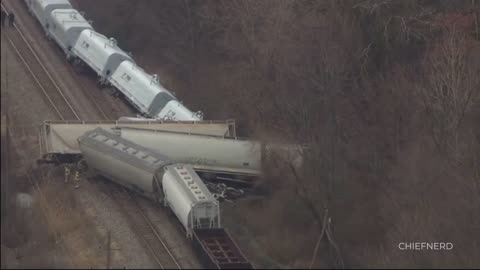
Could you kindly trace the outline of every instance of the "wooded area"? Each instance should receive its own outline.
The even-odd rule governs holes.
[[[309,267],[327,208],[331,221],[332,242],[338,246],[338,253],[325,236],[322,240],[314,267],[366,267],[480,267],[480,103],[480,1],[410,0],[343,0],[229,0],[179,1],[83,0],[77,2],[98,31],[114,37],[150,72],[160,74],[161,81],[176,93],[189,109],[204,111],[206,119],[236,118],[241,133],[260,140],[305,143],[310,145],[304,171],[291,171],[289,167],[272,160],[261,185],[269,194],[263,203],[246,205],[257,210],[244,222],[259,238],[270,257],[280,266]],[[398,242],[453,242],[453,251],[411,252],[398,250]]]

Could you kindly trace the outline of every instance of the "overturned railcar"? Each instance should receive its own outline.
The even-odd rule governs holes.
[[[158,153],[153,152],[146,148],[114,135],[106,130],[101,128],[97,128],[86,133],[78,139],[79,146],[83,157],[86,161],[89,167],[95,172],[127,188],[138,192],[150,198],[158,201],[162,199],[161,189],[162,167],[168,164],[168,158]]]
[[[184,227],[188,238],[192,238],[194,229],[211,229],[220,227],[220,214],[219,204],[199,177],[190,165],[182,164],[174,164],[176,165],[165,166],[162,181],[162,186],[164,197],[164,205],[170,207]]]
[[[81,151],[89,167],[99,174],[129,189],[139,193],[158,202],[163,201],[164,205],[172,210],[183,226],[188,238],[192,237],[193,229],[207,229],[220,227],[220,213],[219,204],[189,164],[171,164],[167,157],[118,136],[104,129],[98,128],[86,133],[78,139]]]
[[[300,168],[303,164],[303,147],[295,145],[270,144],[257,141],[221,136],[188,133],[139,129],[132,127],[120,127],[113,130],[121,137],[133,141],[143,146],[166,155],[175,162],[180,162],[192,164],[197,172],[201,172],[226,175],[228,177],[233,177],[240,182],[248,182],[259,176],[262,172],[262,160],[268,156],[275,154],[281,159],[290,164],[295,168]]]

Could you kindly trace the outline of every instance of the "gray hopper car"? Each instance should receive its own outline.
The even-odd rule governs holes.
[[[99,174],[117,183],[157,201],[161,201],[173,211],[184,227],[188,238],[192,237],[192,230],[196,228],[220,228],[220,215],[219,204],[190,166],[185,164],[171,164],[167,157],[120,137],[100,127],[86,133],[78,139],[82,154],[90,168]]]
[[[229,138],[222,136],[211,136],[209,135],[141,129],[126,127],[115,128],[116,133],[123,138],[133,141],[143,146],[163,154],[176,162],[181,162],[193,164],[196,170],[199,171],[247,176],[257,176],[261,174],[262,170],[262,161],[267,155],[271,156],[275,154],[287,163],[291,164],[296,168],[300,168],[303,163],[303,147],[294,145],[264,144],[258,141],[254,141],[235,138]]]

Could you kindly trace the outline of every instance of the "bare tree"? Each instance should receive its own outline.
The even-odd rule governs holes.
[[[458,132],[461,124],[466,112],[471,108],[473,102],[480,92],[480,69],[478,64],[471,59],[469,43],[465,35],[457,32],[453,29],[446,33],[440,43],[433,48],[428,54],[424,63],[424,67],[426,79],[426,83],[418,89],[427,112],[430,117],[432,137],[441,151],[452,154],[455,159],[458,159]]]

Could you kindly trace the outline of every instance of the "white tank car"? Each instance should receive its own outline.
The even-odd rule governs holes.
[[[261,142],[232,138],[227,138],[220,136],[202,135],[177,132],[150,130],[123,127],[115,129],[121,137],[163,154],[171,159],[175,162],[181,162],[194,164],[195,169],[202,171],[240,175],[249,175],[258,176],[262,170],[262,156],[268,154],[277,153],[282,157],[296,168],[301,168],[303,161],[303,148],[292,145],[267,144],[263,146]]]
[[[180,164],[168,165],[170,161],[164,156],[118,136],[102,128],[98,128],[87,132],[78,139],[82,154],[90,168],[113,181],[157,201],[163,200],[164,206],[168,206],[175,214],[184,227],[188,238],[192,236],[193,228],[220,228],[220,217],[219,204],[190,165],[186,164]]]
[[[198,113],[194,113],[178,102],[172,94],[160,84],[157,75],[151,75],[146,72],[135,64],[129,61],[123,61],[108,79],[110,83],[123,93],[133,106],[145,115],[156,118],[172,120],[187,121],[201,120]]]
[[[158,176],[158,171],[168,162],[167,157],[124,139],[109,132],[101,128],[97,128],[87,132],[82,136],[78,138],[79,145],[83,156],[90,168],[99,174],[115,182],[155,200],[161,199],[160,186],[161,174]]]
[[[49,27],[50,20],[49,22],[51,12],[56,9],[71,9],[72,7],[68,0],[26,0],[25,2],[28,8],[29,12],[33,14],[37,19],[45,30]]]
[[[203,115],[201,111],[200,111],[193,113],[189,110],[181,103],[177,100],[176,99],[169,101],[163,109],[157,114],[154,117],[161,119],[168,120],[189,121],[191,120],[195,121],[196,120],[201,120],[203,119]]]
[[[117,46],[117,41],[113,38],[109,39],[103,35],[96,32],[90,29],[86,29],[81,32],[77,41],[72,49],[73,53],[95,71],[100,78],[100,82],[105,83],[107,79],[123,61],[129,61],[134,62],[132,58],[125,52]]]
[[[184,164],[169,165],[164,167],[164,172],[162,180],[162,187],[164,195],[164,205],[170,207],[185,228],[188,238],[192,238],[193,229],[208,228],[220,228],[220,213],[219,204],[199,177],[190,165]]]
[[[50,21],[49,25],[46,30],[49,34],[64,51],[68,60],[73,56],[71,50],[74,45],[77,41],[81,32],[86,29],[92,30],[92,26],[77,10],[73,9],[54,9],[50,14]]]
[[[117,126],[126,126],[124,124],[138,123],[153,124],[157,123],[162,124],[174,124],[176,127],[176,129],[168,129],[170,130],[185,133],[191,133],[209,135],[214,135],[228,137],[236,137],[236,125],[235,120],[231,119],[225,120],[212,120],[190,121],[174,121],[162,120],[157,118],[129,117],[120,117],[117,122],[119,125]],[[160,128],[156,127],[151,129],[160,130]],[[140,126],[137,128],[146,128]]]

